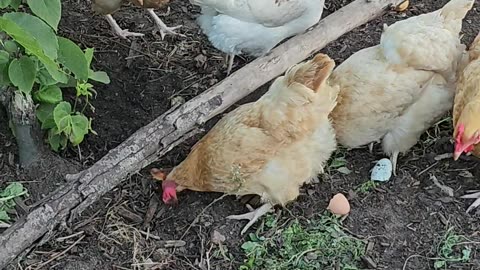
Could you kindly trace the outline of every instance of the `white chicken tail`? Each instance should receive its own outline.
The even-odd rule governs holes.
[[[321,101],[325,106],[325,112],[329,112],[336,106],[336,98],[339,91],[339,87],[324,87],[335,66],[335,62],[327,55],[319,53],[312,60],[293,66],[286,73],[285,80],[289,88],[294,87],[297,85],[302,85],[304,90],[308,91],[311,90],[321,96]]]
[[[445,18],[447,21],[450,20],[462,20],[466,15],[468,11],[472,8],[475,1],[476,0],[450,0],[441,10],[441,16]]]
[[[284,76],[278,78],[274,81],[269,90],[257,103],[261,111],[260,121],[262,128],[269,130],[270,134],[281,140],[287,141],[303,136],[307,133],[312,131],[314,126],[317,126],[319,121],[328,121],[328,115],[335,106],[339,88],[329,86],[327,81],[335,65],[334,61],[324,54],[319,54],[311,60],[304,63],[297,64],[289,69]]]

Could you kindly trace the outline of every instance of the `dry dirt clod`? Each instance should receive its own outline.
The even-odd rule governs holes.
[[[221,244],[226,241],[226,237],[216,230],[214,230],[212,236],[211,241],[216,244],[220,245]]]

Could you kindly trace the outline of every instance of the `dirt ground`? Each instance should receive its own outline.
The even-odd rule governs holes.
[[[480,241],[478,213],[465,214],[465,210],[471,201],[459,199],[466,191],[479,187],[480,163],[472,158],[464,158],[456,163],[450,159],[436,160],[437,156],[452,151],[450,118],[446,118],[428,131],[410,152],[400,157],[398,175],[388,182],[367,193],[358,193],[358,187],[367,180],[374,161],[383,158],[378,144],[371,155],[366,148],[344,152],[350,175],[333,170],[318,184],[304,187],[302,195],[281,212],[281,220],[307,219],[326,208],[330,196],[338,192],[351,195],[352,212],[344,222],[346,229],[352,234],[371,243],[368,255],[379,269],[432,269],[435,250],[445,233],[451,229],[473,242]],[[113,36],[106,20],[94,14],[86,1],[65,0],[60,32],[85,47],[95,47],[95,68],[109,72],[112,84],[95,86],[99,96],[93,101],[95,112],[90,113],[97,136],[89,135],[79,149],[69,149],[60,154],[64,157],[79,162],[87,168],[139,129],[167,110],[173,97],[181,96],[187,100],[197,95],[225,77],[224,56],[210,45],[194,22],[199,10],[184,1],[172,1],[170,15],[163,17],[167,25],[184,25],[180,30],[186,37],[168,36],[163,42],[145,11],[126,6],[113,15],[122,27],[147,34],[142,38],[123,40]],[[160,203],[150,224],[142,224],[150,203],[160,201],[148,172],[145,170],[131,177],[104,197],[73,224],[56,232],[51,241],[32,250],[27,257],[8,268],[15,269],[35,268],[59,254],[58,258],[44,265],[42,269],[146,269],[145,262],[162,262],[157,269],[237,269],[246,258],[240,246],[246,238],[239,235],[244,222],[225,220],[226,215],[242,213],[248,209],[233,197],[227,197],[210,204],[221,195],[189,192],[181,193],[177,207],[167,207]],[[440,8],[448,0],[415,0],[405,14],[391,12],[385,16],[360,27],[326,47],[322,52],[329,54],[338,64],[358,50],[379,43],[382,25]],[[42,194],[54,187],[37,188],[41,185],[23,177],[16,164],[16,144],[6,125],[0,124],[0,182],[19,181],[37,187],[35,194]],[[172,151],[154,166],[171,167],[180,162],[188,153],[189,149],[200,137],[195,137]],[[468,15],[464,25],[464,43],[470,43],[480,28],[480,13],[475,9]],[[480,248],[472,243],[470,261],[449,264],[448,269],[480,269]],[[345,0],[326,0],[324,17],[350,2]],[[432,175],[454,190],[454,197],[447,196],[431,180]],[[211,237],[217,231],[226,238],[220,248]],[[238,57],[233,68],[239,68],[252,59]],[[244,100],[253,101],[263,92],[264,88]],[[32,196],[25,204],[32,204],[38,197]],[[0,123],[6,123],[6,117],[0,112]],[[176,240],[174,248],[170,248],[168,240]],[[373,263],[367,264],[363,268],[371,268]]]

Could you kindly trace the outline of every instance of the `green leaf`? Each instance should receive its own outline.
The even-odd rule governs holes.
[[[25,194],[25,190],[22,184],[18,182],[14,182],[10,184],[1,192],[0,193],[0,199],[8,197],[17,197],[22,195]]]
[[[52,104],[42,103],[44,104],[40,104],[36,110],[36,115],[39,120],[42,124],[41,128],[44,129],[51,129],[56,127],[56,124],[54,120],[53,113],[55,106],[56,105]]]
[[[16,11],[17,11],[22,2],[22,0],[11,0],[10,6]]]
[[[70,40],[65,38],[60,37],[58,38],[59,48],[59,52],[58,61],[62,64],[73,73],[78,80],[86,81],[88,78],[88,71],[89,69],[87,64],[87,60],[83,52],[75,43]]]
[[[55,152],[58,152],[59,149],[63,149],[66,147],[67,143],[67,138],[65,135],[61,134],[57,134],[58,132],[59,131],[55,128],[53,128],[49,130],[48,135],[48,140],[51,147]]]
[[[32,12],[46,22],[56,31],[61,18],[61,0],[26,0]]]
[[[52,77],[44,67],[41,67],[37,74],[36,82],[39,84],[44,86],[57,85],[57,81],[53,78]],[[41,62],[40,65],[42,65]]]
[[[9,62],[9,59],[10,57],[8,52],[4,50],[0,50],[0,65],[5,64]]]
[[[110,83],[110,79],[107,73],[102,71],[97,71],[95,72],[91,70],[89,72],[89,79],[96,81],[101,83],[108,84]]]
[[[5,210],[0,210],[0,221],[2,221],[6,222],[10,221],[10,218]]]
[[[30,58],[23,56],[19,59],[15,59],[10,63],[8,71],[9,78],[13,85],[26,94],[30,94],[33,86],[36,75],[37,70],[34,62]]]
[[[16,42],[11,40],[8,40],[4,42],[4,46],[5,50],[9,53],[16,53],[18,50],[18,46]]]
[[[36,99],[41,102],[46,103],[55,104],[63,100],[62,92],[60,88],[58,86],[54,85],[50,85],[50,86],[43,87],[37,92],[35,94]]]
[[[442,268],[446,265],[446,261],[442,260],[437,260],[436,262],[435,260],[434,267],[436,269]]]
[[[11,4],[11,0],[0,0],[0,8],[2,8],[2,9],[7,7]]]
[[[82,114],[79,114],[72,116],[72,132],[69,139],[73,146],[75,146],[79,144],[83,141],[84,137],[88,132],[89,122],[88,118],[86,117]]]
[[[87,65],[89,68],[93,59],[94,49],[92,48],[86,48],[85,51],[85,57],[87,61]]]
[[[20,12],[13,12],[2,15],[6,18],[14,22],[23,29],[29,33],[32,37],[36,39],[46,55],[52,59],[57,59],[58,43],[57,37],[52,28],[48,26],[45,22],[36,17],[26,13]]]
[[[45,54],[36,40],[32,37],[24,30],[12,21],[2,17],[0,17],[0,30],[5,32],[17,42],[21,45],[26,49],[28,53],[35,55],[44,65],[48,71],[51,76],[58,82],[65,83],[68,81],[68,77],[66,75],[52,59],[45,55]]]
[[[54,119],[56,125],[58,130],[57,134],[62,132],[68,135],[71,133],[71,129],[72,119],[71,114],[72,112],[70,103],[63,101],[56,105],[56,106],[53,113]]]

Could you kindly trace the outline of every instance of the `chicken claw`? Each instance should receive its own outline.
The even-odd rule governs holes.
[[[147,11],[152,18],[159,29],[159,30],[161,37],[162,41],[167,34],[176,35],[183,37],[185,37],[185,35],[178,33],[175,32],[175,30],[183,26],[181,25],[180,25],[172,27],[168,27],[158,16],[154,11],[153,9],[147,9]]]
[[[480,204],[480,192],[477,192],[473,193],[461,196],[460,198],[475,199],[476,199],[468,208],[466,211],[466,213],[468,213],[472,210],[479,206]]]
[[[251,206],[247,205],[247,207],[251,212],[245,214],[239,215],[231,215],[226,218],[228,219],[240,220],[245,219],[250,220],[241,231],[241,235],[243,235],[260,217],[271,211],[273,207],[272,206],[271,204],[267,203],[256,209],[253,209]]]
[[[141,33],[130,32],[129,30],[125,29],[121,29],[114,18],[109,14],[105,16],[108,22],[112,28],[116,35],[124,39],[128,39],[126,38],[130,36],[136,37],[140,37],[145,35]]]

